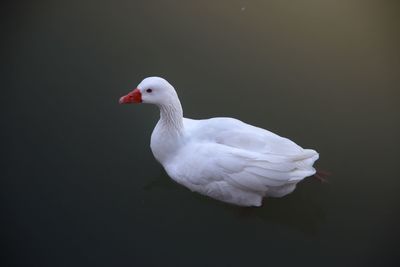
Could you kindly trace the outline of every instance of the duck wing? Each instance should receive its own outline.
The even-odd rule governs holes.
[[[283,196],[275,190],[280,190],[289,185],[293,186],[306,177],[315,174],[314,168],[301,169],[297,167],[297,162],[302,160],[310,155],[279,157],[270,157],[257,152],[253,152],[220,144],[212,143],[192,143],[184,148],[178,156],[179,160],[166,167],[167,172],[175,179],[179,182],[194,190],[224,201],[232,197],[232,192],[236,190],[235,195],[239,191],[253,195],[262,196]]]
[[[232,147],[265,154],[281,156],[300,155],[304,153],[304,149],[292,141],[269,131],[243,122],[239,120],[231,118],[220,117],[204,120],[200,120],[189,122],[190,126],[194,125],[194,127],[190,127],[191,135],[202,140],[209,141]]]
[[[242,189],[260,192],[264,195],[269,193],[266,192],[272,189],[295,184],[305,178],[314,174],[315,170],[312,166],[319,156],[317,152],[311,149],[303,149],[292,141],[282,137],[264,129],[247,124],[239,120],[228,118],[215,118],[193,122],[190,128],[197,139],[202,141],[194,142],[195,149],[191,149],[192,153],[187,153],[187,158],[194,157],[198,159],[194,168],[207,170],[207,174],[198,179],[194,178],[193,182],[201,180],[205,183],[213,182],[223,180],[234,186]]]
[[[311,166],[318,156],[312,151],[307,151],[301,155],[285,156],[267,155],[255,152],[251,152],[241,149],[233,148],[224,150],[224,155],[215,159],[215,164],[224,175],[225,180],[233,185],[244,189],[257,191],[267,195],[269,191],[288,185],[296,184],[303,179],[314,174],[316,170]],[[309,165],[306,169],[304,165],[304,161],[309,161]]]

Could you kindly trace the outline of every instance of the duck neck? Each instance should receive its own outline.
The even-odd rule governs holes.
[[[176,99],[174,99],[168,103],[161,105],[160,106],[160,122],[159,120],[160,125],[163,129],[165,131],[171,134],[181,135],[183,130],[183,112],[181,104],[178,98],[176,96]]]

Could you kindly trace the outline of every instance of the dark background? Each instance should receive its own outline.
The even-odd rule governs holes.
[[[400,183],[399,170],[400,8],[395,1],[124,1],[9,1],[1,5],[1,132],[0,237],[2,266],[113,266],[117,265],[148,266],[386,266],[399,264]],[[262,208],[245,209],[228,205],[197,195],[172,182],[152,156],[149,146],[150,135],[158,117],[158,110],[150,105],[118,105],[118,98],[133,89],[144,77],[159,75],[170,81],[178,91],[186,117],[197,118],[231,116],[286,136],[304,147],[317,149],[322,156],[316,165],[333,173],[326,185],[311,179],[304,180],[293,194],[281,199],[267,199]]]

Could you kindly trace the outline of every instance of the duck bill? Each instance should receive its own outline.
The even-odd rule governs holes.
[[[122,104],[139,103],[143,102],[142,101],[142,96],[140,90],[137,88],[131,92],[124,96],[123,96],[119,99],[119,103]]]

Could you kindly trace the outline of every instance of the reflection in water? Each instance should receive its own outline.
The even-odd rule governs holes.
[[[259,208],[251,208],[247,209],[243,208],[239,210],[239,217],[245,219],[248,217],[256,217],[266,222],[273,222],[310,235],[317,236],[319,228],[325,221],[325,213],[321,204],[321,203],[315,201],[315,196],[310,195],[305,196],[298,190],[287,196],[282,198],[272,198],[264,199],[263,207]]]
[[[206,206],[210,205],[215,206],[221,209],[228,210],[237,218],[244,221],[255,218],[265,222],[278,224],[301,232],[305,234],[313,236],[317,235],[319,228],[325,221],[325,213],[322,204],[317,201],[322,193],[318,193],[318,187],[330,186],[326,183],[322,184],[310,177],[299,184],[294,192],[282,198],[264,198],[262,207],[241,207],[224,203],[210,198],[197,193],[192,193],[189,195],[185,195],[185,197],[191,197],[199,200]],[[143,189],[149,192],[163,190],[167,192],[175,192],[181,190],[187,191],[189,190],[175,182],[166,175],[160,173],[160,177],[154,178],[147,182]],[[312,183],[316,184],[314,193],[306,195],[302,188],[308,183]]]

